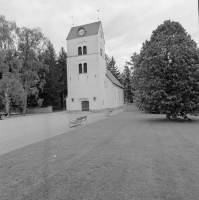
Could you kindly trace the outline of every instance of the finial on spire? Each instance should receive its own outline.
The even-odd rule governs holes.
[[[99,9],[97,10],[98,12],[98,22],[99,20]]]
[[[72,17],[73,26],[74,28],[74,23],[73,16],[70,17]]]

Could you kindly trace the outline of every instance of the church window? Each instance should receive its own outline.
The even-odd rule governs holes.
[[[78,55],[82,55],[82,47],[79,47],[78,50]]]
[[[73,101],[71,102],[74,102],[74,98],[70,99]]]
[[[79,73],[82,73],[82,64],[79,64]]]
[[[87,63],[84,63],[84,73],[87,73]]]
[[[87,54],[87,47],[85,45],[83,48],[83,53],[84,55]]]
[[[96,101],[96,97],[93,97],[93,101]]]

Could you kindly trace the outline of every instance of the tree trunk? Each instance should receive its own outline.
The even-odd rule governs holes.
[[[171,117],[171,116],[168,112],[166,115],[166,119],[169,119],[170,121]]]
[[[8,115],[6,116],[10,117],[10,98],[8,93],[7,92],[6,90],[5,92],[5,106],[6,112]]]
[[[23,106],[23,115],[27,114],[26,113],[27,105],[27,92],[24,93]]]

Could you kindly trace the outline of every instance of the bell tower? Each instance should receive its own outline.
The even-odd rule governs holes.
[[[105,43],[103,31],[101,22],[99,21],[97,22],[76,27],[72,27],[67,37],[67,70],[68,90],[68,94],[66,103],[66,107],[68,112],[77,111],[99,111],[103,110],[107,108],[106,76],[105,50]]]

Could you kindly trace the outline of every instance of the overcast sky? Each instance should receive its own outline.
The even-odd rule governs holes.
[[[72,16],[73,16],[75,26],[86,24],[98,21],[98,9],[100,10],[99,15],[103,28],[106,43],[105,50],[109,57],[113,56],[116,60],[116,64],[122,73],[124,67],[125,61],[130,59],[130,56],[135,52],[139,52],[143,42],[150,39],[152,31],[156,29],[158,25],[162,24],[166,20],[170,20],[179,22],[191,36],[199,46],[199,35],[198,12],[198,0],[0,0],[0,14],[4,15],[7,20],[16,22],[18,26],[25,26],[30,28],[37,27],[41,28],[44,35],[50,39],[58,53],[62,46],[66,51],[66,38],[72,25]]]

